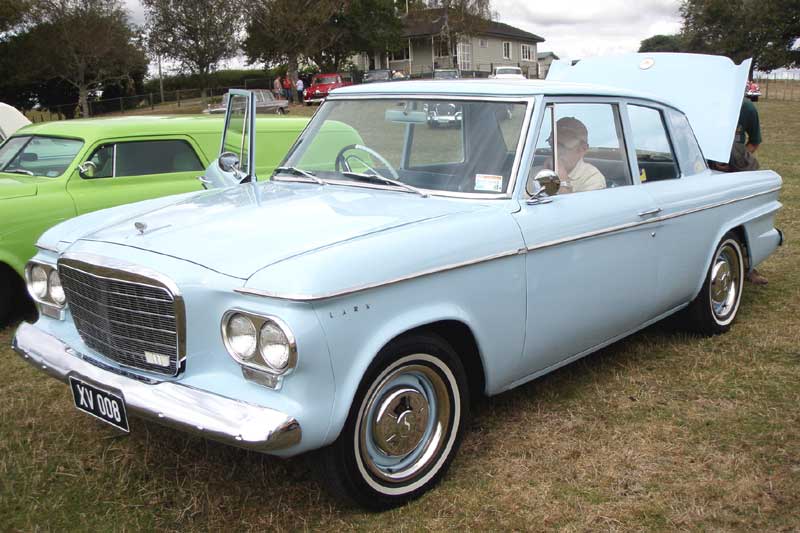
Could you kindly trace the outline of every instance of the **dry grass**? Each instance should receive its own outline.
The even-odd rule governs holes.
[[[779,224],[790,241],[760,268],[771,279],[767,288],[747,286],[739,319],[730,333],[713,339],[689,337],[661,324],[519,389],[479,403],[472,426],[451,471],[439,487],[405,508],[375,515],[343,506],[323,491],[312,477],[305,458],[284,461],[227,447],[134,420],[136,430],[127,438],[74,409],[67,386],[45,377],[10,351],[11,327],[0,332],[2,375],[0,394],[0,529],[19,530],[369,530],[389,528],[400,531],[450,530],[663,531],[800,531],[800,257],[793,240],[800,232],[800,103],[760,102],[766,144],[758,151],[763,164],[780,172],[785,180]]]

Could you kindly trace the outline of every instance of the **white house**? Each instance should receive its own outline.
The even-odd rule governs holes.
[[[445,12],[442,8],[434,8],[404,16],[404,39],[407,45],[397,52],[383,52],[363,53],[353,58],[356,67],[362,70],[385,69],[397,70],[416,77],[430,75],[434,69],[457,68],[465,75],[486,76],[497,66],[508,65],[519,66],[529,78],[539,78],[537,44],[545,41],[542,37],[500,22],[484,20],[469,37],[450,32],[451,39],[448,43]]]

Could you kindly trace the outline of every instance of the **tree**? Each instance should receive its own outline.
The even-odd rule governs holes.
[[[649,52],[682,52],[686,50],[681,35],[655,35],[641,41],[639,51],[640,53]]]
[[[393,0],[324,0],[320,1],[262,0],[254,3],[249,15],[248,36],[244,43],[244,49],[250,61],[263,61],[269,64],[286,62],[289,66],[290,77],[295,77],[298,60],[311,60],[320,68],[327,71],[337,71],[349,57],[358,52],[375,48],[385,49],[398,47],[403,24],[396,15]]]
[[[11,30],[24,21],[29,12],[30,6],[28,0],[0,0],[0,39],[2,39],[2,34]]]
[[[198,76],[201,81],[203,98],[207,88],[210,73],[216,69],[220,61],[235,56],[239,49],[241,29],[243,25],[243,3],[239,0],[142,0],[151,39],[151,46],[160,53],[177,61],[182,69]]]
[[[134,45],[134,34],[128,22],[127,14],[119,0],[35,0],[30,15],[31,23],[19,37],[23,44],[26,61],[17,63],[16,69],[27,82],[41,85],[42,80],[60,79],[77,90],[80,107],[84,116],[89,115],[88,98],[91,90],[101,88],[103,83],[130,77],[132,70],[141,70],[146,61],[142,51]]]
[[[684,0],[680,10],[684,20],[682,32],[688,51],[726,55],[737,62],[753,56],[755,68],[766,70],[782,67],[791,67],[800,63],[800,50],[793,49],[800,35],[800,2],[796,0]]]

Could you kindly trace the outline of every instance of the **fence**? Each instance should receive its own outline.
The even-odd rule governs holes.
[[[781,73],[772,73],[764,75],[757,74],[755,80],[759,85],[761,93],[761,99],[768,100],[781,100],[800,101],[800,73],[794,72],[783,72]]]
[[[88,117],[93,117],[110,114],[124,114],[148,108],[152,110],[159,109],[166,113],[179,113],[191,106],[190,112],[197,112],[198,103],[202,106],[221,101],[223,95],[228,91],[230,87],[207,88],[204,100],[201,89],[183,89],[163,92],[163,100],[160,92],[155,92],[144,94],[102,99],[89,99],[88,104]],[[78,102],[54,106],[44,110],[40,110],[34,113],[28,113],[28,117],[35,122],[62,120],[83,117]],[[266,88],[271,87],[272,79],[268,78],[244,80],[246,89]]]

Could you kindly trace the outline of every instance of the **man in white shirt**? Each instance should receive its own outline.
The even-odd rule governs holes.
[[[561,182],[558,194],[576,192],[581,192],[606,188],[606,182],[602,173],[594,166],[586,162],[582,159],[589,149],[587,128],[581,121],[573,117],[565,117],[558,120],[556,124],[557,137],[557,145],[556,149],[558,160],[555,168]]]
[[[297,82],[296,80],[297,101],[301,104],[303,104],[303,97],[304,83],[302,79],[298,77]]]

